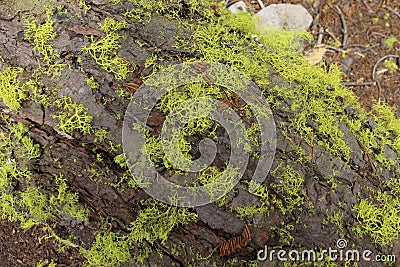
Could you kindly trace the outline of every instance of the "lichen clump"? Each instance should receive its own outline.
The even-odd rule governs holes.
[[[57,35],[55,31],[53,26],[54,22],[51,16],[51,12],[50,8],[47,12],[47,18],[44,23],[38,24],[37,20],[29,21],[25,26],[25,39],[33,44],[34,44],[34,50],[38,52],[43,57],[43,61],[47,64],[47,70],[43,68],[39,68],[39,70],[46,74],[50,74],[54,77],[60,77],[62,71],[66,65],[55,62],[60,58],[60,55],[54,52],[54,47],[53,42]]]
[[[74,193],[70,192],[65,180],[61,174],[55,177],[55,183],[58,191],[53,194],[44,193],[40,187],[31,185],[35,176],[33,172],[28,169],[27,165],[32,160],[41,157],[40,146],[33,141],[28,135],[29,129],[21,123],[12,123],[8,117],[1,117],[2,122],[7,126],[9,133],[0,130],[0,218],[12,221],[19,221],[24,228],[28,228],[34,225],[39,224],[47,225],[56,216],[70,216],[79,221],[88,221],[88,209],[80,207],[78,196]],[[23,190],[12,190],[17,182],[23,187],[27,187]]]
[[[382,191],[375,192],[376,198],[375,200],[369,199],[361,199],[359,203],[355,205],[353,209],[357,214],[357,220],[361,227],[354,230],[360,234],[369,234],[371,237],[374,243],[384,246],[392,243],[399,238],[398,237],[400,230],[400,198],[398,194],[400,193],[400,183],[398,179],[392,179],[385,183],[385,184],[390,190],[386,192],[380,192]]]
[[[93,36],[90,36],[91,45],[82,47],[83,52],[90,55],[96,62],[99,65],[105,70],[115,75],[115,79],[120,80],[126,79],[127,74],[131,71],[129,62],[128,62],[121,57],[117,56],[118,49],[122,46],[120,43],[123,36],[118,34],[118,31],[130,27],[126,21],[120,21],[118,22],[110,18],[106,18],[100,26],[102,30],[106,33],[106,36],[96,41]]]
[[[15,68],[9,67],[4,70],[5,71],[0,71],[0,97],[4,104],[8,106],[12,111],[18,111],[21,107],[22,102],[28,98],[27,93],[21,82],[18,80],[18,75],[23,72],[23,69],[18,67]]]
[[[79,131],[84,134],[90,134],[93,130],[91,125],[92,117],[87,112],[87,108],[80,104],[74,103],[70,97],[64,96],[55,101],[55,105],[61,110],[57,114],[53,115],[53,118],[57,118],[59,120],[58,127],[64,132],[70,134],[75,131]]]

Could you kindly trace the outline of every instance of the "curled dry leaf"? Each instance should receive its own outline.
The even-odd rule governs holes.
[[[315,47],[310,50],[305,52],[304,55],[305,59],[309,62],[310,65],[315,65],[321,62],[327,50],[325,45],[321,45]]]

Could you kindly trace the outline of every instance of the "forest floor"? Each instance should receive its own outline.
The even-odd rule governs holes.
[[[335,0],[316,0],[268,1],[264,0],[265,5],[280,3],[302,4],[310,13],[314,19],[310,30],[316,41],[328,46],[328,50],[324,57],[326,64],[338,63],[341,67],[344,74],[343,80],[355,94],[359,97],[362,104],[366,109],[370,109],[374,102],[385,101],[397,109],[397,116],[400,117],[400,77],[399,73],[400,39],[400,1],[363,0],[357,1]],[[53,259],[60,266],[82,266],[84,259],[77,249],[70,248],[60,253],[56,241],[38,242],[36,237],[40,236],[46,240],[46,232],[42,231],[40,227],[34,227],[25,230],[20,228],[18,223],[2,222],[0,229],[0,266],[34,266],[41,261],[46,267]],[[260,9],[256,1],[250,1],[254,9]]]

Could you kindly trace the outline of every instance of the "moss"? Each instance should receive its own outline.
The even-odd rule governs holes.
[[[386,39],[385,38],[384,45],[385,46],[390,49],[392,49],[395,43],[398,42],[397,38],[392,36],[390,37]]]
[[[35,220],[42,221],[46,221],[53,218],[53,214],[49,205],[49,200],[46,195],[39,191],[39,188],[35,187],[28,187],[25,191],[21,193],[21,199],[19,202],[20,205],[25,208],[28,215],[33,217]]]
[[[83,134],[89,134],[93,132],[91,124],[92,120],[92,116],[88,115],[87,108],[80,104],[74,103],[70,97],[64,96],[55,101],[55,105],[61,110],[56,115],[52,115],[53,118],[57,118],[59,120],[58,127],[64,132],[70,134],[75,131],[79,131]]]
[[[386,184],[390,189],[390,191],[384,192],[379,191],[375,193],[375,200],[371,199],[362,199],[352,208],[357,214],[357,221],[360,225],[353,230],[360,234],[368,234],[375,244],[383,246],[391,244],[398,239],[398,235],[400,231],[400,198],[398,195],[400,183],[397,179],[388,181]]]
[[[101,231],[103,232],[98,233],[95,240],[91,246],[90,250],[80,250],[86,259],[85,264],[87,266],[92,266],[101,267],[99,266],[109,267],[118,266],[122,263],[128,261],[131,257],[129,243],[126,238],[118,235],[112,232]]]
[[[52,74],[53,77],[57,77],[61,76],[62,71],[66,65],[55,62],[60,58],[60,55],[54,52],[53,40],[57,37],[53,26],[54,22],[51,17],[52,10],[48,8],[47,13],[47,18],[43,24],[37,24],[37,20],[29,21],[25,26],[25,39],[30,42],[34,45],[34,50],[38,52],[42,56],[44,61],[47,65],[47,70],[41,70],[46,74]]]
[[[89,78],[86,81],[88,85],[89,85],[91,89],[95,90],[99,89],[99,85],[95,80],[93,76]]]
[[[397,158],[400,159],[400,119],[397,119],[395,113],[395,109],[383,102],[380,104],[374,104],[372,113],[371,114],[375,122],[373,127],[360,126],[356,127],[352,127],[359,140],[361,141],[366,151],[364,152],[371,154],[375,154],[375,159],[385,168],[389,168],[395,164],[396,158],[387,158],[386,153],[388,147],[393,149],[397,154]],[[361,119],[364,124],[368,121],[367,117]]]
[[[397,64],[393,58],[391,58],[389,59],[384,61],[384,66],[390,71],[394,72],[398,70],[399,68]]]
[[[23,68],[15,68],[9,67],[4,70],[0,72],[0,97],[4,104],[8,106],[11,110],[16,111],[20,110],[22,102],[27,99],[27,92],[18,78],[18,75],[23,72]]]
[[[284,215],[293,211],[297,207],[301,206],[303,204],[304,198],[305,193],[303,188],[304,178],[300,173],[295,170],[289,165],[285,167],[281,164],[275,169],[270,173],[275,176],[277,181],[269,186],[274,189],[278,196],[274,196],[272,201]]]
[[[129,240],[133,242],[139,242],[147,241],[153,244],[156,240],[160,240],[163,245],[166,241],[171,231],[180,224],[184,224],[196,220],[197,215],[186,208],[180,208],[167,205],[157,201],[151,200],[144,203],[146,207],[140,211],[138,218],[130,224],[129,230],[131,231],[129,235]]]
[[[53,45],[50,43],[55,40],[56,34],[53,27],[54,22],[50,16],[50,11],[47,14],[47,20],[42,24],[38,25],[36,20],[30,22],[25,25],[26,28],[25,33],[25,39],[30,42],[34,44],[34,48],[39,54],[43,56],[43,60],[47,63],[51,62],[59,57],[59,55],[55,54]]]
[[[130,64],[126,60],[121,57],[117,56],[118,49],[121,47],[120,40],[124,37],[118,34],[118,31],[130,27],[126,21],[122,21],[118,22],[110,18],[106,18],[102,24],[100,24],[101,29],[106,33],[106,36],[96,41],[93,36],[90,36],[91,45],[82,47],[82,51],[86,54],[89,54],[96,62],[99,65],[106,71],[114,74],[116,80],[124,80],[130,71]]]
[[[55,175],[55,182],[58,187],[57,192],[58,190],[57,196],[53,195],[50,198],[49,202],[52,207],[57,207],[57,212],[62,215],[67,215],[79,221],[88,222],[89,218],[89,210],[86,208],[79,208],[79,197],[77,193],[73,193],[68,190],[69,188],[63,175],[59,174],[60,175]]]
[[[107,134],[108,134],[107,130],[103,129],[96,129],[94,132],[95,136],[95,140],[93,141],[98,142],[102,142],[107,138]]]

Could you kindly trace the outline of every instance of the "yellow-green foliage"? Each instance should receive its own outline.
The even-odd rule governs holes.
[[[397,64],[393,58],[391,58],[384,61],[384,66],[389,70],[393,72],[397,71],[399,68]]]
[[[51,42],[55,40],[56,34],[53,27],[54,20],[52,20],[50,14],[50,10],[47,14],[47,20],[42,24],[38,25],[36,20],[27,23],[25,33],[25,39],[34,44],[34,48],[37,52],[43,56],[43,60],[47,63],[51,62],[59,57],[59,55],[54,53],[54,48]]]
[[[391,189],[387,192],[383,192],[379,191],[375,193],[375,200],[367,199],[361,199],[360,202],[353,207],[354,210],[357,214],[357,220],[361,227],[362,228],[355,228],[356,232],[363,234],[369,234],[371,237],[374,243],[381,245],[387,245],[398,239],[400,228],[400,199],[399,195],[400,189],[400,183],[398,179],[393,179],[385,184]]]
[[[199,174],[197,178],[201,185],[205,186],[205,190],[210,197],[210,201],[214,202],[214,201],[218,200],[219,196],[224,195],[231,191],[234,185],[234,180],[238,175],[238,170],[229,166],[228,166],[222,171],[215,166],[208,167]],[[213,182],[216,182],[216,184],[212,185]],[[224,199],[220,199],[220,201],[224,201]]]
[[[59,174],[60,175],[55,175],[55,180],[58,187],[58,192],[57,196],[53,195],[50,198],[50,205],[53,207],[57,207],[59,214],[68,215],[75,219],[86,222],[88,221],[89,210],[86,208],[79,208],[79,197],[77,193],[73,193],[68,190],[69,189],[65,179],[63,175]]]
[[[80,104],[74,103],[70,97],[64,96],[55,101],[55,104],[61,111],[51,117],[59,119],[58,127],[64,132],[69,134],[77,130],[84,134],[92,133],[93,130],[91,124],[92,120],[92,116],[88,115],[87,108]]]
[[[148,22],[153,14],[163,15],[170,18],[179,19],[179,9],[180,1],[178,0],[127,0],[135,6],[124,14],[125,16],[130,19],[137,22]],[[212,7],[216,5],[215,1],[207,0],[190,0],[186,2],[189,6],[189,12],[193,14],[200,14],[201,16],[211,18],[213,15],[212,11]]]
[[[351,123],[351,129],[355,132],[359,139],[363,144],[368,153],[375,151],[375,159],[385,167],[388,168],[394,164],[396,159],[387,157],[385,153],[387,146],[390,147],[397,152],[397,158],[400,158],[400,119],[397,119],[395,115],[395,110],[383,102],[383,103],[374,105],[372,115],[376,123],[371,129],[368,127],[362,127],[360,123],[356,125]],[[366,123],[367,119],[365,116],[361,121]]]
[[[269,199],[268,186],[261,184],[258,183],[252,180],[248,183],[249,185],[249,191],[254,195],[258,196],[260,199],[261,205],[257,206],[255,205],[241,206],[237,208],[236,207],[236,212],[240,218],[243,218],[247,216],[252,216],[258,214],[264,214],[268,212],[270,204]]]
[[[33,217],[33,219],[40,221],[46,221],[53,218],[51,207],[49,205],[49,201],[46,195],[40,192],[38,187],[28,187],[25,191],[21,193],[21,199],[19,202],[22,207],[26,208],[26,214]]]
[[[266,33],[258,32],[254,26],[254,21],[249,14],[244,13],[235,15],[223,14],[217,21],[198,26],[194,36],[194,49],[203,56],[199,60],[226,62],[250,77],[261,87],[271,84],[269,74],[271,67],[290,83],[294,88],[289,88],[278,86],[268,91],[264,91],[270,104],[274,107],[282,107],[284,103],[290,103],[289,111],[289,125],[285,126],[296,132],[312,146],[319,140],[318,144],[326,148],[333,154],[348,159],[350,152],[348,145],[342,140],[343,132],[338,129],[339,122],[344,115],[344,109],[351,105],[358,106],[355,98],[351,92],[341,85],[341,74],[338,67],[334,66],[327,69],[316,66],[310,66],[308,63],[296,49],[301,38],[310,38],[306,33],[277,30],[270,30]],[[337,101],[339,97],[343,98],[343,102]],[[315,127],[309,124],[314,121]],[[254,40],[257,35],[258,41]]]
[[[97,90],[99,87],[99,85],[95,80],[93,76],[91,77],[86,80],[87,84],[91,87],[91,89]]]
[[[390,49],[393,48],[394,44],[399,41],[397,39],[397,38],[392,36],[388,38],[384,41],[384,45],[388,48]]]
[[[106,36],[96,41],[94,37],[90,35],[91,45],[82,47],[82,51],[86,54],[89,54],[102,68],[108,72],[113,73],[117,80],[124,80],[129,72],[129,64],[122,58],[117,56],[118,49],[121,47],[120,40],[124,37],[118,34],[118,31],[130,27],[126,21],[122,21],[118,22],[111,18],[106,18],[100,26],[102,30],[106,33]]]
[[[119,154],[121,155],[116,155],[118,156],[114,157],[114,162],[118,164],[121,168],[127,168],[127,164],[126,161],[125,156],[124,154]]]
[[[11,110],[18,111],[21,107],[22,102],[27,99],[27,93],[22,83],[18,79],[18,75],[23,72],[23,68],[17,68],[7,67],[4,71],[0,71],[0,97],[4,104],[8,106]]]
[[[37,24],[37,20],[33,20],[25,25],[25,39],[33,44],[35,49],[39,54],[43,56],[44,63],[48,64],[47,70],[40,68],[38,69],[44,72],[43,73],[47,74],[51,74],[53,77],[57,77],[61,76],[61,73],[65,66],[65,64],[56,63],[55,61],[60,58],[60,55],[54,52],[53,42],[56,37],[56,34],[53,26],[54,22],[51,17],[51,12],[50,8],[47,12],[47,18],[45,22],[41,24]]]
[[[277,182],[270,185],[278,195],[278,196],[273,199],[273,201],[277,206],[282,213],[285,214],[292,211],[303,203],[305,193],[303,188],[304,178],[300,173],[295,170],[290,166],[282,167],[281,163],[276,169],[271,172],[272,176],[273,174],[277,180]]]
[[[167,239],[170,232],[180,224],[184,224],[196,220],[197,214],[192,212],[186,208],[181,208],[167,205],[161,202],[151,200],[145,202],[146,208],[140,211],[138,218],[133,222],[131,224],[129,228],[130,230],[129,240],[133,242],[140,242],[147,241],[153,244],[156,240],[160,240],[163,245]]]
[[[111,267],[118,266],[122,263],[128,261],[131,257],[129,245],[126,236],[120,236],[112,232],[103,231],[97,234],[96,239],[89,250],[80,250],[86,259],[85,264],[87,266],[101,267],[102,266],[107,267]]]

